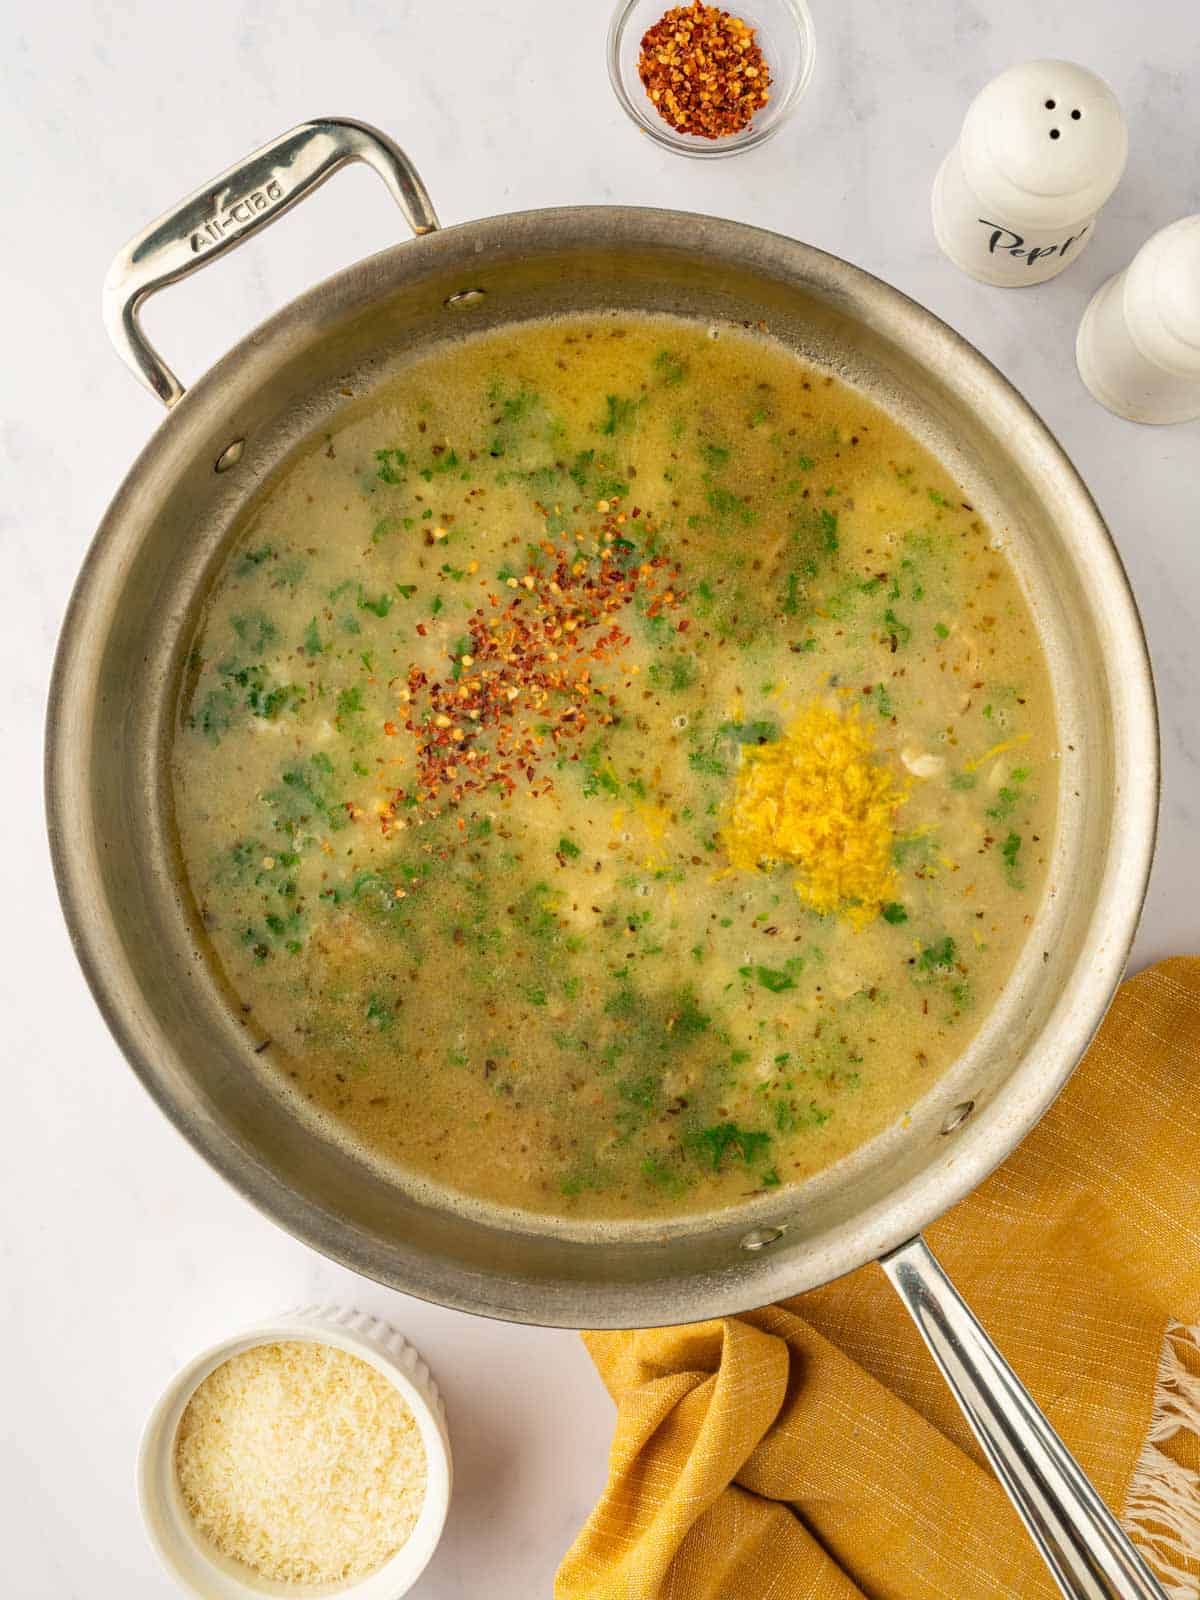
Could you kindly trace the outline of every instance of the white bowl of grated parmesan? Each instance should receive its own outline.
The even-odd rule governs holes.
[[[261,1600],[261,1596],[353,1597],[357,1600],[396,1600],[413,1586],[437,1547],[448,1509],[453,1474],[443,1403],[428,1368],[416,1351],[389,1325],[362,1312],[315,1305],[286,1313],[204,1351],[178,1372],[157,1404],[144,1433],[138,1463],[138,1496],[149,1537],[169,1572],[184,1589],[206,1600]]]

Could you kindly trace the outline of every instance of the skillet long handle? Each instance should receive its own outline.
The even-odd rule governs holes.
[[[1166,1594],[1048,1421],[966,1305],[922,1238],[918,1236],[884,1257],[880,1263],[916,1325],[1064,1596],[1071,1600],[1166,1600]]]
[[[349,119],[331,118],[305,122],[270,141],[171,208],[123,247],[110,268],[103,290],[103,315],[111,339],[129,368],[170,408],[183,396],[183,386],[146,338],[140,324],[139,311],[147,298],[234,248],[302,201],[344,165],[361,160],[377,171],[416,235],[435,231],[439,223],[425,187],[405,153],[377,128]]]

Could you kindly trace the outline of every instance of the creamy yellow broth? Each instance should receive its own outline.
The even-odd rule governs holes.
[[[1007,979],[1044,886],[1058,787],[1052,696],[1039,640],[1014,575],[983,522],[935,460],[864,398],[755,334],[623,315],[480,336],[419,362],[293,459],[240,528],[193,642],[172,753],[175,806],[187,875],[213,952],[259,1049],[255,1066],[331,1132],[408,1183],[431,1181],[475,1200],[580,1218],[698,1212],[804,1179],[897,1121],[962,1051]],[[850,874],[819,899],[820,860],[763,859],[731,830],[740,773],[790,760],[815,728],[854,729],[886,808],[872,889]],[[824,806],[824,770],[806,771],[806,793]]]

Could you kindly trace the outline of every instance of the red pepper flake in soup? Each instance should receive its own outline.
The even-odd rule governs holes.
[[[640,78],[655,109],[675,130],[714,140],[742,131],[769,99],[770,72],[751,26],[727,12],[697,0],[691,5],[672,8],[642,38],[638,67]]]
[[[679,605],[678,570],[659,554],[634,565],[629,559],[633,547],[620,536],[616,514],[609,514],[590,560],[577,558],[576,550],[541,546],[555,564],[527,570],[501,607],[493,594],[467,618],[467,633],[449,674],[433,681],[419,666],[410,667],[403,697],[410,714],[404,726],[415,735],[417,763],[416,803],[429,815],[485,789],[512,794],[521,779],[546,794],[554,786],[550,774],[540,770],[579,744],[590,725],[609,726],[616,718],[602,707],[594,673],[615,663],[632,640],[616,619],[639,596],[649,616]],[[401,790],[388,809],[384,831],[410,798]]]

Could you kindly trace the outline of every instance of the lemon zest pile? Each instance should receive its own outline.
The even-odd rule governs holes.
[[[844,715],[822,702],[812,702],[798,714],[779,741],[743,748],[732,805],[720,840],[734,868],[753,871],[789,862],[801,870],[794,885],[802,903],[821,914],[838,913],[859,928],[871,921],[895,892],[897,881],[892,855],[895,814],[908,790],[876,752],[874,731],[853,705]]]

